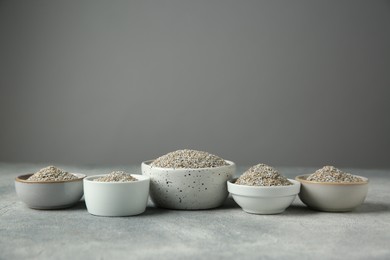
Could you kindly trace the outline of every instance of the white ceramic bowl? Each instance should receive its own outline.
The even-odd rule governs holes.
[[[159,207],[173,209],[182,209],[193,210],[214,208],[222,205],[228,196],[226,181],[232,178],[236,168],[234,163],[230,161],[226,161],[228,165],[219,167],[209,168],[189,169],[175,168],[163,168],[150,166],[151,161],[142,162],[142,174],[151,177],[150,197],[154,204]]]
[[[132,176],[137,179],[137,181],[127,182],[99,182],[93,180],[106,175],[98,175],[86,177],[84,180],[84,195],[88,213],[99,216],[129,216],[141,214],[145,211],[147,203],[149,192],[150,178],[146,176],[132,174]]]
[[[32,174],[18,176],[15,180],[15,188],[18,196],[28,207],[36,209],[58,209],[72,206],[78,202],[83,195],[83,185],[82,180],[86,175],[78,173],[71,173],[79,178],[79,179],[63,181],[47,181],[43,182],[35,181],[26,181]]]
[[[305,205],[313,209],[331,212],[338,212],[351,211],[363,203],[368,191],[368,179],[360,176],[358,176],[364,179],[364,182],[358,183],[343,183],[321,182],[309,181],[306,179],[310,174],[297,176],[295,179],[301,183],[301,190],[299,194],[299,197]]]
[[[227,182],[228,187],[228,191],[232,194],[232,196],[235,201],[245,212],[255,214],[278,214],[283,212],[294,200],[299,192],[300,188],[300,183],[297,181],[289,179],[289,181],[293,183],[293,185],[283,186],[252,186],[235,184],[236,179]]]

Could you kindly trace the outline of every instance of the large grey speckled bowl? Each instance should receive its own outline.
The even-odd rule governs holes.
[[[18,196],[28,207],[36,209],[57,209],[71,207],[79,201],[83,195],[83,179],[86,175],[78,173],[71,173],[78,177],[76,180],[58,181],[48,181],[44,182],[34,181],[26,181],[32,174],[18,176],[15,180],[15,188]]]
[[[228,196],[227,185],[227,181],[231,179],[235,172],[236,167],[234,163],[230,161],[225,161],[229,164],[225,166],[211,168],[185,169],[163,168],[150,166],[151,161],[146,161],[142,163],[142,174],[151,177],[150,195],[151,199],[156,206],[164,208],[175,209],[194,210],[215,208],[221,206]]]

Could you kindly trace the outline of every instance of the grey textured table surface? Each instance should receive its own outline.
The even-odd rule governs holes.
[[[222,207],[212,210],[190,211],[182,211],[159,209],[149,203],[145,213],[139,216],[114,218],[92,216],[87,212],[84,201],[69,209],[44,211],[29,209],[17,198],[14,187],[14,176],[35,171],[47,165],[0,163],[0,259],[101,259],[124,258],[147,259],[151,258],[170,259],[197,258],[201,259],[226,258],[249,259],[298,259],[390,259],[390,170],[372,170],[344,169],[356,174],[365,176],[370,179],[369,193],[364,204],[354,211],[347,213],[329,213],[313,211],[305,207],[298,198],[294,202],[282,215],[253,215],[243,212],[230,197]],[[79,167],[67,165],[57,165],[65,170],[81,172],[89,175],[106,173],[115,169],[121,169],[131,172],[140,173],[140,166],[105,167]],[[289,177],[312,172],[314,168],[298,168],[276,167],[280,172]],[[237,175],[246,168],[238,167]]]

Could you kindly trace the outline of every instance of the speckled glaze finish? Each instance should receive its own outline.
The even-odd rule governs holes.
[[[151,177],[150,194],[151,199],[156,206],[164,208],[189,210],[208,209],[217,207],[222,205],[228,195],[226,182],[231,179],[235,172],[236,167],[234,163],[230,161],[226,161],[229,165],[212,168],[186,169],[161,168],[149,166],[152,161],[146,161],[142,163],[142,174]]]

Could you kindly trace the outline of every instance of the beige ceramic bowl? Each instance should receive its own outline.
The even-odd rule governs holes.
[[[337,212],[351,211],[363,203],[366,197],[368,190],[368,179],[364,177],[358,176],[365,180],[364,182],[344,183],[323,182],[309,181],[306,179],[310,174],[297,176],[295,179],[301,183],[301,189],[298,197],[309,207],[320,211]]]
[[[83,179],[87,175],[76,173],[71,173],[79,178],[79,179],[63,181],[26,181],[32,174],[18,176],[15,180],[15,188],[18,196],[28,207],[36,209],[56,209],[70,207],[77,203],[83,195]]]

